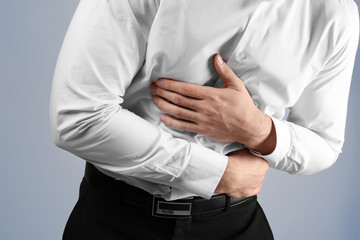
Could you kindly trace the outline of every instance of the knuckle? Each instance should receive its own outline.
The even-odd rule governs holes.
[[[156,86],[155,91],[154,93],[159,96],[162,96],[164,91],[164,90],[158,87],[157,88]]]
[[[182,97],[178,95],[174,95],[176,96],[172,96],[174,97],[171,99],[173,103],[177,104],[181,104],[183,101]]]
[[[209,136],[207,137],[211,136],[211,134],[213,130],[209,127],[205,125],[201,124],[200,123],[197,127],[196,131],[201,134],[205,136]]]
[[[157,103],[159,108],[164,111],[166,112],[170,112],[172,110],[170,109],[169,108],[168,103],[164,100],[162,99],[157,101],[159,102]]]
[[[196,126],[192,124],[188,124],[185,130],[187,131],[196,132],[197,132],[197,127]]]
[[[244,197],[249,197],[253,195],[254,194],[254,190],[250,189],[244,192]]]
[[[191,88],[188,86],[185,85],[180,87],[180,91],[185,95],[189,95],[191,92]]]
[[[158,97],[155,103],[157,107],[163,110],[164,102],[162,98],[160,97]]]
[[[202,127],[198,127],[198,128],[197,132],[202,135],[207,136],[208,136],[206,130]]]
[[[176,121],[172,120],[169,122],[171,122],[169,126],[174,127],[172,128],[177,128],[178,130],[179,126],[179,125]]]
[[[165,89],[169,89],[171,86],[170,81],[167,79],[161,79],[162,81],[162,86],[161,87]]]
[[[191,121],[198,124],[199,123],[201,122],[201,116],[200,118],[199,114],[197,114],[193,112],[189,115],[191,115]]]
[[[171,118],[168,118],[167,126],[170,126],[168,127],[179,129],[180,127],[179,123],[175,120]]]
[[[252,195],[258,195],[260,192],[260,187],[259,189],[255,189]]]
[[[218,105],[222,103],[222,99],[220,95],[221,94],[213,94],[210,96],[209,97],[213,104],[214,104]]]
[[[201,123],[204,127],[205,126],[212,122],[207,116],[203,114],[199,114],[199,116],[197,118],[197,122]]]
[[[210,116],[214,116],[218,114],[218,111],[211,106],[209,105],[205,105],[207,106],[204,106],[203,110],[206,115]]]
[[[163,121],[163,123],[167,126],[168,126],[172,127],[173,125],[173,121],[168,117],[166,117]]]
[[[234,74],[231,68],[227,65],[226,66],[224,69],[223,74],[225,77],[233,77],[233,73]]]
[[[177,128],[185,131],[195,132],[196,131],[196,127],[190,122],[185,122],[187,123],[182,122],[181,126],[180,126]]]
[[[203,130],[203,135],[208,136],[212,136],[213,130],[211,127],[205,127]]]
[[[184,115],[182,110],[180,109],[176,109],[175,111],[174,109],[173,115],[177,117],[181,117],[180,118],[184,116],[182,115]]]

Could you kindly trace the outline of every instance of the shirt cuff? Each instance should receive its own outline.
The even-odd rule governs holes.
[[[256,151],[250,149],[251,153],[255,155],[263,158],[268,161],[270,167],[275,168],[277,168],[278,164],[283,160],[288,153],[291,145],[291,137],[289,128],[287,124],[283,121],[272,117],[272,121],[273,121],[275,127],[276,137],[276,146],[274,150],[271,154],[267,155],[263,155]]]
[[[185,190],[198,196],[208,199],[213,195],[216,188],[223,175],[227,165],[228,160],[227,156],[225,156],[214,151],[197,144],[191,142],[191,154],[189,163],[179,176],[171,183],[171,187],[180,189]],[[176,196],[176,190],[168,199],[175,199],[180,197]]]

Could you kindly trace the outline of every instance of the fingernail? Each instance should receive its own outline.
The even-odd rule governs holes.
[[[157,80],[156,83],[158,86],[162,87],[163,85],[163,80],[159,79],[161,80]]]
[[[165,116],[161,115],[160,116],[160,120],[163,121],[165,120]]]
[[[218,54],[217,56],[217,60],[220,65],[222,65],[224,62],[221,56]]]
[[[152,101],[156,104],[158,100],[156,96],[153,96],[152,99]]]

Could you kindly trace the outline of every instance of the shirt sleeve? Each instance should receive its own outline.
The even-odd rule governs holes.
[[[269,155],[263,156],[258,153],[254,152],[253,153],[266,159],[271,167],[294,174],[312,174],[325,169],[332,165],[337,159],[341,151],[344,141],[344,135],[347,111],[348,97],[354,64],[356,52],[359,40],[359,27],[357,5],[353,4],[348,17],[349,21],[343,21],[344,31],[340,34],[338,33],[328,37],[333,40],[337,37],[341,38],[334,47],[333,53],[323,69],[316,77],[306,88],[294,106],[290,108],[290,112],[287,120],[272,119],[275,126],[277,137],[277,142],[275,150]]]
[[[59,57],[53,81],[50,112],[52,132],[56,145],[92,163],[98,167],[120,175],[131,176],[152,182],[169,186],[206,198],[210,198],[222,176],[227,164],[227,157],[206,148],[172,136],[157,126],[148,122],[126,109],[122,108],[123,98],[126,90],[143,64],[146,50],[147,37],[134,13],[128,1],[105,0],[93,1],[81,1],[66,35]]]

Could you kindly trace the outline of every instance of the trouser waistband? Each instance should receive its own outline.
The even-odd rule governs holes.
[[[257,197],[253,196],[248,198],[240,199],[228,197],[224,194],[216,195],[209,199],[205,199],[200,197],[195,197],[191,199],[181,199],[173,201],[167,201],[161,197],[155,196],[143,190],[128,184],[122,181],[116,180],[111,177],[104,174],[91,164],[86,162],[85,175],[85,180],[90,184],[106,194],[112,196],[112,198],[117,199],[126,203],[148,209],[152,209],[153,216],[171,218],[188,218],[195,215],[219,211],[223,211],[241,204],[245,204],[256,201]]]

